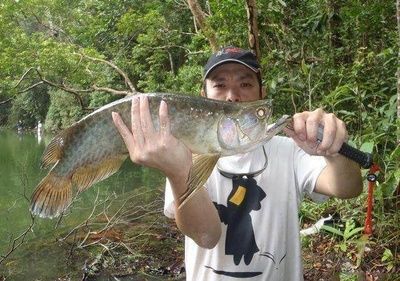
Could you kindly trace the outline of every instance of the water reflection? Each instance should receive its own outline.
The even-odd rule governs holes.
[[[41,154],[52,137],[45,135],[34,133],[24,133],[18,134],[14,131],[0,130],[0,255],[7,253],[11,247],[12,241],[27,229],[31,222],[31,217],[29,211],[29,199],[36,185],[47,173],[39,168]],[[60,253],[61,249],[57,247],[56,239],[57,235],[55,228],[58,222],[54,220],[36,218],[33,230],[26,237],[29,242],[18,248],[11,256],[10,262],[0,265],[0,275],[13,276],[12,280],[35,280],[30,278],[26,279],[27,275],[44,280],[51,280],[50,276],[61,276],[60,272],[74,271],[74,265],[65,264],[65,253]],[[138,187],[158,188],[163,184],[164,180],[161,174],[153,170],[134,165],[130,161],[126,161],[119,172],[81,194],[70,210],[67,219],[62,220],[58,228],[67,229],[75,224],[80,223],[85,219],[92,208],[97,194],[100,202],[105,199],[114,196],[122,195],[129,192]]]

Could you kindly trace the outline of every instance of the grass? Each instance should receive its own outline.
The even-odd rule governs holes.
[[[366,193],[357,198],[349,200],[330,199],[322,204],[317,204],[305,199],[301,209],[300,215],[302,227],[306,227],[321,218],[334,213],[340,217],[339,221],[330,226],[324,228],[319,234],[302,238],[303,257],[306,280],[375,280],[400,280],[400,213],[397,211],[399,204],[383,206],[376,204],[373,215],[374,228],[372,236],[364,235],[362,229],[365,219]],[[386,198],[384,202],[396,202],[397,198]]]

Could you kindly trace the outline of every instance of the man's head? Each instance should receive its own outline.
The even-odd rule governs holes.
[[[211,56],[204,68],[203,84],[202,95],[214,99],[232,101],[247,101],[256,100],[264,97],[264,90],[261,84],[261,77],[260,66],[257,61],[256,56],[250,51],[234,47],[226,47]]]

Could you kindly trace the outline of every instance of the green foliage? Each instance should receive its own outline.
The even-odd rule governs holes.
[[[108,93],[99,92],[95,92],[90,94],[90,98],[89,107],[94,109],[97,108],[98,108],[118,99],[118,96],[113,95]]]
[[[35,127],[39,121],[44,121],[47,111],[49,104],[49,96],[45,87],[37,87],[27,92],[21,93],[13,100],[12,105],[8,119],[9,126],[14,127],[20,121],[21,126],[26,129],[31,129]]]
[[[82,109],[74,96],[68,93],[66,93],[60,90],[50,90],[51,101],[46,118],[45,125],[45,129],[49,131],[57,131],[61,129],[69,126],[83,117],[84,113]]]
[[[354,221],[350,219],[346,221],[344,226],[344,230],[340,230],[340,229],[332,227],[328,225],[324,225],[320,228],[322,229],[340,237],[344,240],[339,244],[338,245],[339,249],[343,252],[347,252],[348,243],[353,242],[358,238],[359,238],[360,233],[362,232],[364,228],[362,227],[356,227],[356,225]]]
[[[49,1],[20,1],[6,0],[1,3],[0,30],[0,66],[0,95],[3,101],[10,97],[17,97],[20,92],[39,81],[36,71],[29,72],[21,83],[17,83],[29,68],[39,69],[43,77],[57,84],[76,89],[88,89],[93,85],[123,90],[127,87],[122,77],[107,65],[82,58],[82,53],[112,61],[129,76],[139,91],[168,91],[198,94],[201,84],[201,70],[210,52],[210,47],[204,33],[197,31],[190,11],[185,2],[153,0],[144,2],[139,0],[111,1],[94,0],[88,1],[68,1],[63,0]],[[387,179],[394,183],[397,176],[393,172],[395,159],[389,155],[397,147],[396,100],[397,37],[394,4],[383,1],[302,1],[257,1],[260,44],[262,55],[260,61],[263,68],[263,80],[270,97],[274,99],[274,111],[277,116],[320,107],[335,113],[346,122],[353,143],[359,147],[366,143],[373,143],[376,160],[383,168]],[[244,2],[228,0],[220,1],[199,1],[207,15],[207,25],[216,32],[216,37],[220,45],[232,44],[247,48],[247,20]],[[96,107],[113,98],[107,98],[97,93],[88,98],[83,91],[82,97],[87,107]],[[395,189],[393,185],[386,188],[386,195]],[[23,113],[14,113],[11,119],[15,119]],[[3,107],[4,114],[9,111]]]

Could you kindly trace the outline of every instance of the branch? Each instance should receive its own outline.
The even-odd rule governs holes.
[[[207,25],[206,20],[206,14],[202,9],[200,5],[197,0],[187,0],[188,5],[191,11],[196,23],[198,24],[201,30],[203,30],[204,34],[208,40],[210,44],[213,51],[214,52],[216,52],[219,48],[218,42],[214,31]]]
[[[28,91],[34,88],[39,85],[43,84],[44,82],[45,81],[40,81],[32,85],[27,88],[20,91],[17,93],[23,93]]]
[[[97,91],[102,91],[111,93],[117,95],[131,95],[132,93],[133,92],[127,91],[118,90],[106,87],[99,87],[95,85],[93,85],[92,88]]]
[[[22,75],[20,79],[14,87],[15,88],[17,88],[22,81],[23,81],[25,77],[30,71],[34,70],[34,68],[32,67],[30,68]]]
[[[13,100],[13,98],[10,98],[4,101],[2,101],[1,100],[0,105],[5,104]]]
[[[78,101],[80,105],[83,110],[88,110],[85,106],[82,98],[80,94],[85,93],[90,93],[96,91],[102,91],[121,96],[129,95],[137,93],[137,91],[132,82],[129,78],[128,75],[112,62],[102,59],[96,58],[81,54],[79,54],[81,58],[79,64],[82,60],[84,58],[94,61],[104,63],[111,67],[121,75],[124,79],[130,90],[120,90],[114,89],[107,87],[99,87],[94,84],[88,89],[79,89],[73,88],[67,85],[64,81],[60,84],[49,80],[45,78],[38,68],[29,68],[21,77],[17,83],[14,88],[18,87],[21,83],[32,70],[36,71],[40,81],[18,92],[21,93],[29,91],[37,86],[42,84],[46,84],[57,88],[69,93],[73,94]],[[0,102],[0,105],[11,101],[11,99],[4,101]]]
[[[83,56],[83,57],[93,61],[101,62],[106,64],[115,70],[124,78],[125,82],[133,93],[137,93],[138,92],[134,86],[131,80],[129,79],[128,75],[117,66],[113,63],[109,61],[103,59],[97,58],[92,57],[87,55],[81,54],[79,55]]]
[[[36,20],[38,24],[45,28],[49,30],[49,33],[48,33],[51,37],[55,38],[59,37],[59,33],[61,33],[67,38],[70,43],[72,43],[74,42],[72,38],[60,27],[57,25],[56,25],[51,21],[49,21],[49,24],[44,23],[35,13],[32,13],[32,15]],[[27,17],[26,14],[25,17]]]
[[[25,239],[27,235],[32,229],[34,225],[35,222],[34,217],[35,216],[31,215],[31,223],[26,230],[13,240],[11,247],[7,253],[3,255],[0,256],[0,264],[2,264],[13,252],[25,242]]]
[[[79,102],[82,108],[85,108],[83,101],[81,97],[78,93],[85,93],[93,91],[94,90],[79,90],[68,87],[63,83],[62,85],[58,84],[55,83],[44,78],[40,71],[37,68],[36,71],[40,79],[45,83],[51,86],[61,89],[74,95]]]

